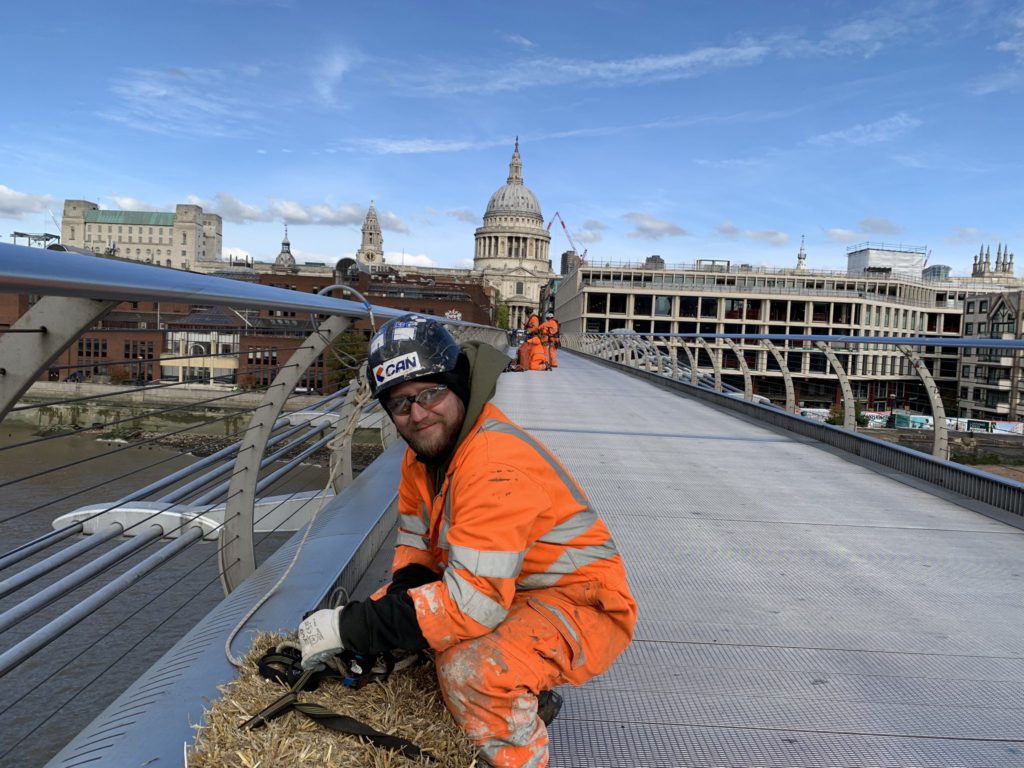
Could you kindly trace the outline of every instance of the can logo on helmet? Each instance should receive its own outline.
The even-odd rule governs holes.
[[[422,369],[417,352],[412,352],[396,358],[393,358],[377,366],[374,372],[376,382],[378,386],[386,383],[394,379]]]

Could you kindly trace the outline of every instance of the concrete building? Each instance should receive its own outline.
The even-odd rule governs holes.
[[[1021,350],[996,350],[974,347],[964,347],[961,358],[958,415],[965,418],[977,418],[995,421],[1024,421],[1024,374]],[[1024,290],[967,294],[964,305],[964,336],[968,338],[1019,340],[1024,338]]]
[[[564,333],[607,332],[622,329],[644,334],[729,333],[960,337],[965,299],[971,292],[999,290],[996,283],[983,280],[927,281],[904,268],[908,261],[923,261],[922,249],[868,244],[850,249],[848,271],[817,271],[806,268],[807,255],[802,245],[796,269],[765,268],[719,260],[703,260],[672,267],[656,256],[641,264],[584,264],[563,279],[555,296],[556,314]],[[855,397],[867,408],[887,409],[893,405],[927,411],[928,405],[910,361],[890,345],[867,348],[860,346],[836,351],[850,377]],[[832,407],[840,402],[841,392],[826,357],[810,345],[794,344],[784,351],[786,362],[794,377],[798,402],[806,407]],[[755,391],[778,402],[783,399],[782,373],[773,356],[753,340],[738,345],[755,381]],[[935,347],[921,353],[953,413],[957,397],[958,351]],[[724,341],[707,340],[731,384],[743,386],[738,360]],[[680,339],[664,339],[661,344],[686,362]],[[698,363],[711,368],[708,353],[700,349]],[[892,251],[894,270],[886,263],[885,251]]]
[[[554,275],[549,257],[550,235],[546,229],[538,198],[523,182],[522,165],[517,138],[506,183],[490,197],[481,227],[475,230],[474,269],[482,273],[484,277],[499,293],[500,299],[509,307],[509,323],[511,328],[520,328],[524,326],[531,310],[536,309],[541,299],[541,289]]]
[[[65,200],[61,227],[61,242],[65,245],[84,249],[99,255],[107,255],[179,269],[200,271],[203,267],[220,262],[222,255],[222,219],[218,214],[204,213],[200,205],[178,204],[174,213],[137,211],[101,210],[97,204],[87,200]]]

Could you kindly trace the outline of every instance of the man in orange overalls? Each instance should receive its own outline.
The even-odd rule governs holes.
[[[528,319],[525,327],[526,333],[528,338],[537,334],[540,332],[541,321],[537,311],[531,310],[531,313]]]
[[[623,563],[605,524],[590,507],[586,494],[551,453],[489,402],[508,358],[489,345],[472,341],[460,347],[439,321],[409,314],[386,323],[371,339],[368,370],[371,386],[407,444],[398,496],[399,521],[391,584],[369,600],[314,612],[298,627],[304,666],[310,669],[346,649],[371,656],[394,649],[434,649],[441,692],[455,720],[477,745],[484,766],[545,768],[548,764],[548,726],[538,711],[538,697],[550,697],[550,688],[567,683],[578,685],[607,670],[631,640],[637,614]]]
[[[560,330],[558,322],[555,319],[553,313],[547,312],[545,322],[540,325],[540,333],[551,368],[557,368],[557,348],[560,343]]]
[[[523,370],[550,370],[550,366],[546,349],[539,336],[532,336],[525,343],[528,366]]]

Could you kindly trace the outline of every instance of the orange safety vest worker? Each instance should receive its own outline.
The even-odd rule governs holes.
[[[541,324],[540,329],[544,345],[548,355],[549,362],[552,368],[557,367],[557,347],[560,342],[559,329],[559,324],[552,314],[548,312],[547,319]]]
[[[550,365],[547,350],[538,336],[533,336],[526,342],[528,361],[528,365],[525,370],[550,370]]]
[[[638,609],[628,587],[624,565],[607,528],[567,469],[533,436],[521,429],[490,402],[507,358],[490,345],[470,341],[460,348],[439,322],[416,316],[403,316],[387,324],[372,338],[368,369],[372,387],[408,444],[398,490],[399,518],[392,583],[368,601],[314,612],[298,629],[305,667],[346,649],[369,655],[394,648],[433,648],[441,692],[455,720],[478,747],[482,764],[512,768],[545,768],[548,764],[548,730],[538,711],[538,695],[564,683],[579,685],[607,670],[631,641]],[[438,439],[455,428],[450,441]]]
[[[539,332],[541,321],[537,313],[533,312],[528,319],[526,325],[527,336],[534,335]]]
[[[522,371],[530,370],[530,348],[531,350],[528,340],[519,345],[517,355],[517,360],[519,367]]]

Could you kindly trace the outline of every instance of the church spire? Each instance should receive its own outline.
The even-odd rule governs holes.
[[[364,267],[368,267],[372,270],[382,268],[384,261],[382,234],[373,199],[371,201],[362,228],[362,240],[360,248],[356,255],[357,262]]]
[[[507,183],[516,183],[523,184],[522,169],[522,164],[519,151],[518,135],[515,140],[515,145],[513,155],[510,163]]]

